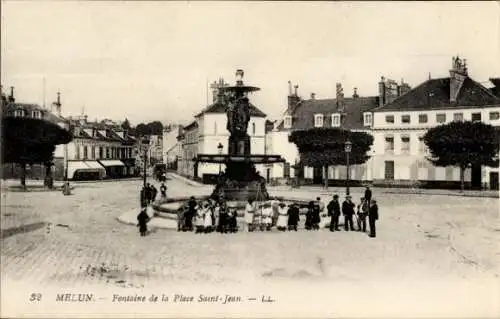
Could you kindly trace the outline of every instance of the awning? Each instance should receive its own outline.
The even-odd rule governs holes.
[[[104,171],[105,174],[104,168],[98,164],[97,162],[89,161],[68,161],[67,165],[68,169],[68,178],[73,180],[74,176],[74,175],[77,171],[94,172]],[[99,165],[99,167],[95,166]]]
[[[97,170],[105,170],[103,166],[101,165],[96,161],[85,161],[85,163],[89,168]]]
[[[99,160],[100,164],[106,167],[117,166],[125,166],[125,164],[119,160]]]

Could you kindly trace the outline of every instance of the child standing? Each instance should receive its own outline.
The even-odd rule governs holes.
[[[247,230],[251,233],[254,229],[254,221],[255,207],[254,202],[252,198],[249,198],[245,208],[245,221],[247,226]]]
[[[196,230],[195,232],[196,234],[205,232],[204,231],[204,217],[205,219],[204,212],[205,211],[204,207],[197,207],[196,212],[196,223],[195,221],[196,226]],[[203,206],[206,205],[204,202]]]
[[[270,231],[272,226],[272,221],[273,211],[271,203],[267,202],[266,202],[263,207],[262,212],[262,228],[263,230]]]

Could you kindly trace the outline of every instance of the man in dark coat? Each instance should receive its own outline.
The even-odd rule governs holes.
[[[313,206],[312,223],[312,229],[315,230],[319,230],[319,225],[321,221],[321,218],[320,213],[322,208],[321,205],[320,199],[319,196],[315,202],[314,202]]]
[[[148,205],[149,204],[150,204],[152,197],[152,193],[151,186],[148,182],[145,187],[145,197]]]
[[[147,231],[147,223],[148,223],[150,219],[146,211],[146,207],[142,207],[140,212],[137,217],[138,221],[137,227],[138,226],[139,228],[140,236],[145,236]]]
[[[156,198],[158,191],[154,185],[151,185],[151,202],[153,202],[157,199]]]
[[[300,219],[300,211],[297,205],[298,204],[295,204],[291,205],[288,211],[288,230],[290,231],[292,230],[297,231],[297,226]]]
[[[331,216],[331,220],[329,229],[333,232],[334,230],[338,231],[339,230],[338,226],[340,213],[340,204],[338,199],[339,197],[336,193],[333,197],[333,200],[329,203],[327,207],[328,211],[328,216]]]
[[[371,202],[371,206],[368,215],[369,222],[370,232],[369,236],[373,238],[376,237],[376,225],[375,227],[376,222],[378,219],[378,206],[376,200],[373,199]]]
[[[345,200],[342,205],[342,212],[344,216],[344,226],[346,231],[352,230],[351,231],[355,230],[354,229],[353,224],[353,216],[355,213],[355,205],[351,200],[351,196],[347,195]]]
[[[364,197],[366,202],[367,201],[368,206],[369,208],[371,203],[372,197],[372,192],[369,186],[366,186]]]

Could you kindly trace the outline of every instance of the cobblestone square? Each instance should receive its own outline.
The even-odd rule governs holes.
[[[454,196],[391,194],[375,189],[374,194],[380,204],[380,219],[375,240],[360,232],[329,232],[325,229],[315,232],[258,232],[221,235],[217,233],[198,235],[154,228],[148,237],[140,237],[136,227],[119,223],[116,218],[125,211],[137,209],[139,201],[138,194],[142,181],[117,182],[76,184],[72,196],[64,196],[59,192],[2,192],[2,223],[1,264],[3,286],[10,291],[19,287],[90,287],[102,289],[124,289],[128,292],[139,289],[151,289],[163,285],[183,287],[201,287],[210,285],[224,287],[285,287],[289,285],[300,291],[319,284],[328,295],[330,287],[345,285],[349,287],[364,286],[374,282],[381,284],[386,290],[404,283],[410,285],[427,283],[436,287],[442,282],[449,291],[465,283],[488,294],[468,300],[486,307],[479,312],[490,316],[492,311],[499,311],[492,302],[498,300],[499,250],[498,199]],[[178,180],[169,180],[169,196],[180,196],[209,194],[210,187],[189,186]],[[271,188],[270,193],[297,198],[316,198],[318,191],[304,187],[299,189]],[[353,189],[353,199],[360,198],[362,189]],[[343,195],[343,189],[331,189],[328,194],[335,192]],[[3,293],[2,307],[7,300]],[[320,192],[323,198],[327,199],[327,194]]]

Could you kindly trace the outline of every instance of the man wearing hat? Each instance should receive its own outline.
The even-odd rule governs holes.
[[[328,212],[328,216],[331,216],[331,219],[329,228],[332,232],[336,230],[338,231],[339,229],[338,227],[340,212],[339,195],[335,194],[332,201],[331,200],[327,207]]]
[[[351,200],[351,196],[347,195],[345,200],[342,205],[342,212],[344,216],[344,223],[345,231],[354,230],[353,223],[353,216],[355,213],[355,205]]]
[[[370,233],[369,236],[373,238],[376,237],[376,228],[375,224],[378,219],[378,207],[377,203],[375,199],[372,199],[371,202],[371,206],[369,210],[368,216],[369,220]]]

